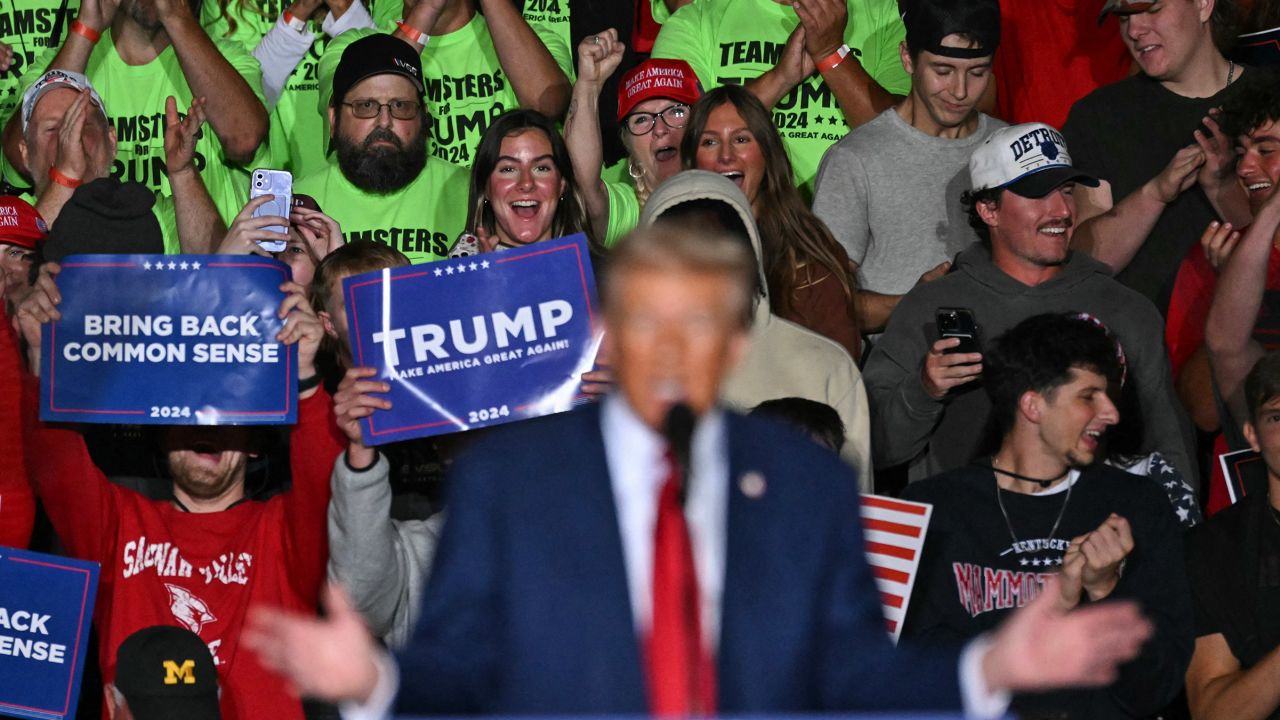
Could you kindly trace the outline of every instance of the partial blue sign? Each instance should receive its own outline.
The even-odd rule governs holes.
[[[41,419],[52,421],[143,424],[288,424],[296,421],[297,349],[275,340],[284,323],[276,314],[285,294],[278,287],[291,277],[286,264],[257,256],[201,255],[74,255],[64,260],[57,282],[62,297],[61,320],[46,325],[42,337],[41,380]]]
[[[11,717],[56,720],[75,717],[82,673],[88,650],[88,640],[99,576],[99,565],[94,563],[13,549],[0,546],[0,714]]]
[[[482,427],[563,411],[586,399],[580,393],[581,375],[592,368],[600,337],[594,279],[585,237],[579,234],[518,249],[379,271],[346,278],[343,287],[354,364],[379,369],[378,378],[391,384],[392,410],[375,412],[361,423],[364,443],[373,445]]]

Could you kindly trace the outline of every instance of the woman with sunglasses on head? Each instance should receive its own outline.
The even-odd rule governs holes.
[[[860,359],[860,337],[855,314],[855,280],[848,270],[848,257],[824,223],[811,212],[793,181],[793,169],[769,113],[755,96],[740,86],[728,85],[711,90],[694,106],[686,128],[681,150],[684,166],[718,173],[732,180],[741,189],[750,203],[762,237],[765,271],[773,313],[823,335],[843,346],[856,361]]]
[[[607,247],[636,226],[641,208],[656,185],[681,170],[680,147],[692,105],[702,95],[690,65],[680,60],[647,60],[626,73],[618,87],[618,115],[622,142],[628,151],[627,168],[633,182],[613,182],[602,179],[603,152],[598,117],[599,96],[605,80],[614,73],[622,59],[624,48],[613,28],[586,38],[578,47],[578,75],[565,124],[565,136],[592,226]]]

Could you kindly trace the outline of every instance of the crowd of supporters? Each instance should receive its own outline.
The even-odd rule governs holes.
[[[1066,605],[1134,597],[1155,626],[1155,637],[1107,689],[1016,698],[1026,717],[1280,718],[1280,494],[1280,342],[1280,70],[1270,31],[1280,26],[1280,1],[1241,0],[293,0],[17,0],[0,9],[0,273],[5,321],[0,329],[0,545],[66,554],[103,565],[83,714],[133,708],[140,719],[188,701],[191,717],[331,717],[335,707],[301,700],[239,640],[252,604],[316,613],[326,577],[342,583],[373,632],[393,649],[409,641],[448,507],[448,466],[483,430],[366,448],[358,421],[385,408],[386,385],[352,359],[341,280],[363,272],[507,250],[583,232],[598,270],[628,232],[669,222],[735,237],[750,247],[758,268],[747,350],[719,395],[724,406],[797,423],[857,471],[861,491],[932,502],[934,519],[903,636],[913,643],[974,638],[1035,597],[1051,574],[1074,578]],[[280,342],[298,345],[298,424],[285,429],[52,425],[37,417],[41,334],[58,316],[60,259],[83,252],[265,255],[289,265]],[[144,666],[190,639],[153,626],[182,627],[209,649],[217,682],[159,703]],[[294,195],[289,217],[256,213],[273,198],[249,195],[254,169],[289,171]],[[598,399],[615,385],[606,356],[583,376],[583,393]],[[1254,462],[1221,463],[1223,454],[1252,450]]]

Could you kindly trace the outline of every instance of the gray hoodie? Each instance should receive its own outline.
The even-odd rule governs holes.
[[[1188,450],[1195,446],[1191,427],[1175,396],[1163,343],[1163,319],[1149,300],[1112,279],[1110,268],[1083,253],[1073,253],[1060,274],[1036,286],[1025,286],[996,267],[985,244],[975,244],[958,255],[954,270],[943,278],[915,287],[901,301],[865,365],[865,379],[871,398],[876,466],[886,467],[910,461],[909,480],[916,481],[969,463],[980,449],[989,413],[989,398],[977,381],[958,388],[940,401],[926,394],[920,377],[924,357],[937,338],[935,314],[939,307],[970,308],[979,326],[979,342],[988,342],[1029,316],[1051,312],[1088,312],[1101,320],[1120,341],[1127,359],[1129,382],[1135,382],[1144,423],[1143,452],[1159,451],[1196,487],[1197,469]]]
[[[847,352],[832,340],[771,314],[767,295],[755,304],[749,347],[743,361],[726,380],[721,390],[721,399],[731,407],[745,411],[766,400],[787,397],[799,397],[828,404],[836,410],[845,425],[846,437],[841,454],[843,459],[858,470],[862,491],[871,493],[873,486],[869,437],[869,418],[866,393],[857,367]],[[652,193],[641,214],[639,227],[647,227],[666,211],[684,202],[703,199],[719,200],[735,208],[749,232],[764,287],[764,274],[760,236],[748,200],[733,182],[715,173],[699,170],[686,170],[668,179]]]

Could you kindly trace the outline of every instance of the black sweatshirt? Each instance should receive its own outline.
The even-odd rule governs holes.
[[[1069,502],[1065,491],[1042,496],[1000,491],[1008,523],[997,501],[995,475],[988,466],[969,465],[907,487],[904,498],[934,505],[919,575],[904,629],[904,637],[949,643],[968,639],[994,629],[1014,608],[1031,602],[1048,576],[1057,572],[1071,539],[1096,529],[1113,512],[1130,521],[1135,547],[1127,558],[1120,581],[1109,597],[1137,599],[1145,615],[1155,623],[1155,634],[1136,659],[1122,667],[1119,681],[1104,689],[1064,691],[1015,697],[1012,709],[1025,718],[1055,717],[1088,719],[1140,717],[1160,710],[1180,692],[1192,650],[1192,613],[1183,556],[1182,533],[1167,498],[1153,481],[1102,465],[1085,469],[1072,487]],[[1061,511],[1062,516],[1056,533],[1050,533]]]

